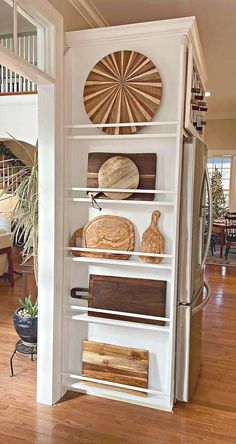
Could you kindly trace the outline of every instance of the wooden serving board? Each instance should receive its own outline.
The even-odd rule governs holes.
[[[94,123],[110,123],[129,122],[131,123],[149,121],[153,118],[160,104],[162,89],[162,84],[159,72],[151,60],[144,55],[134,51],[128,50],[122,50],[107,55],[96,64],[91,70],[87,78],[84,89],[84,103],[85,109],[90,119]],[[105,133],[112,134],[124,134],[133,133],[139,130],[141,126],[133,126],[127,127],[113,127],[101,128]]]
[[[148,388],[148,375],[149,353],[147,350],[136,349],[97,342],[87,341],[83,341],[82,366],[82,376],[84,376],[105,381],[128,385],[141,388]],[[113,387],[109,387],[105,385],[93,383],[93,385],[98,385],[101,387],[113,390]],[[136,392],[132,391],[135,395],[145,396],[146,392]],[[125,391],[130,391],[123,388],[122,389],[118,388],[118,390]]]
[[[166,281],[130,278],[109,276],[97,275],[90,275],[89,286],[88,307],[93,308],[133,313],[152,316],[165,317],[166,297]],[[107,318],[159,325],[166,325],[163,321],[150,320],[119,315],[98,313],[96,312],[88,312],[89,316]]]
[[[139,171],[136,165],[132,160],[127,157],[121,156],[114,156],[106,160],[103,164],[99,170],[98,175],[98,180],[99,188],[128,189],[137,189],[139,182]],[[112,199],[125,199],[132,195],[132,193],[119,193],[105,192],[104,194],[108,197]]]
[[[133,224],[127,219],[122,217],[107,215],[99,216],[91,220],[85,225],[83,229],[79,229],[74,232],[71,238],[70,245],[72,247],[78,246],[77,242],[80,237],[81,241],[81,247],[86,248],[116,250],[133,251],[134,247],[135,235]],[[98,253],[92,252],[84,252],[72,251],[73,254],[77,256],[96,257],[112,259],[120,259],[124,260],[129,259],[130,255],[126,254]]]
[[[135,164],[139,172],[139,180],[138,189],[156,189],[156,173],[157,155],[154,153],[132,153],[128,154],[118,153],[113,153],[95,152],[88,154],[87,187],[90,188],[95,188],[99,187],[98,180],[98,173],[103,164],[109,159],[113,157],[119,156],[126,157],[132,160]],[[126,198],[129,200],[146,200],[144,201],[154,200],[155,194],[135,193],[135,192],[130,196]],[[106,197],[102,192],[97,198],[102,198]]]
[[[150,224],[143,234],[140,249],[141,252],[145,253],[164,254],[165,246],[165,241],[164,237],[160,232],[157,227],[158,220],[160,216],[160,212],[155,210],[152,214],[151,222]],[[143,256],[139,256],[143,261],[149,263],[158,263],[163,259],[159,257]]]

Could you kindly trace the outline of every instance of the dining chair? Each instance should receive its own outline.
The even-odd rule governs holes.
[[[225,216],[225,238],[226,244],[225,255],[225,259],[229,258],[228,257],[229,252],[232,245],[233,244],[235,244],[235,245],[232,246],[236,246],[236,217],[236,212],[231,213],[227,212]]]

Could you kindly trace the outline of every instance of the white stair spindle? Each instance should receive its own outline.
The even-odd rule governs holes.
[[[13,87],[12,82],[12,77],[13,73],[10,69],[9,74],[9,92],[11,93],[13,92],[12,85]],[[13,40],[14,39],[10,38],[10,49],[12,52],[13,48]]]
[[[30,64],[31,60],[31,44],[32,36],[28,35],[27,38],[27,60]],[[27,91],[31,91],[32,89],[32,81],[31,83],[28,79],[27,84]]]
[[[3,66],[1,65],[0,80],[0,92],[3,93],[4,91],[3,75]],[[2,37],[0,41],[1,45],[4,45],[3,39]]]

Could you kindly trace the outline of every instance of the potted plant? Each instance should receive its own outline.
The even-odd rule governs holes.
[[[22,253],[23,264],[33,258],[33,268],[36,282],[37,284],[38,240],[38,143],[36,144],[33,156],[26,147],[12,135],[8,133],[11,138],[13,139],[20,149],[27,153],[27,160],[23,161],[15,157],[0,162],[0,164],[14,161],[16,162],[17,172],[13,172],[13,174],[9,176],[10,189],[6,188],[0,194],[1,200],[15,198],[16,204],[12,215],[14,228],[13,232],[16,242],[22,244]],[[15,191],[8,198],[8,193],[11,192],[11,188],[15,183]]]
[[[25,280],[26,294],[33,293],[33,300],[37,299],[34,305],[31,301],[31,295],[26,297],[24,301],[19,300],[21,305],[16,311],[13,317],[15,327],[18,334],[26,345],[36,345],[37,341],[37,316],[38,312],[37,295],[38,255],[38,144],[36,144],[33,156],[22,143],[9,134],[11,137],[27,155],[27,160],[22,161],[17,159],[18,170],[12,174],[11,181],[16,184],[13,195],[16,199],[16,205],[13,214],[13,233],[15,237],[15,241],[22,244],[22,248],[21,252],[23,265],[28,261],[29,266],[27,271],[23,272]],[[5,194],[10,190],[4,190]]]
[[[15,312],[13,318],[15,328],[17,333],[20,337],[24,345],[34,347],[37,345],[37,334],[38,300],[33,304],[31,300],[31,295],[27,296],[29,297],[25,297],[25,300],[19,299],[20,306]]]

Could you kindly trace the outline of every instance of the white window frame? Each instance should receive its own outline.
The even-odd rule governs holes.
[[[63,35],[63,18],[47,0],[18,0],[18,4],[36,20],[45,25],[47,31],[46,64],[48,75],[0,44],[0,51],[1,63],[9,69],[38,84],[39,146],[39,270],[38,288],[39,302],[37,380],[37,402],[51,405],[59,400],[63,394],[63,390],[61,377],[62,373],[62,319],[63,303],[62,292],[64,255],[63,250],[63,195],[64,191],[63,168],[63,53],[64,46]]]
[[[208,154],[208,159],[218,159],[216,158],[222,159],[222,163],[225,157],[230,158],[230,168],[224,168],[230,170],[229,185],[228,189],[224,188],[223,183],[222,186],[224,192],[228,192],[228,200],[227,204],[229,207],[230,203],[230,196],[232,177],[232,155],[228,154],[223,154],[221,151],[221,154],[214,154],[210,152]],[[223,170],[224,170],[223,166],[223,162],[220,168],[216,168],[221,172],[221,175]],[[208,171],[211,169],[208,164]],[[223,178],[222,176],[222,180],[226,180]],[[212,172],[214,171],[212,168]],[[211,178],[211,175],[210,176]]]

